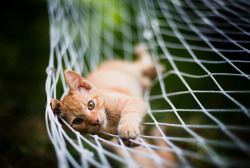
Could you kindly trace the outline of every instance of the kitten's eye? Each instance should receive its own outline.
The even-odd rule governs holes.
[[[95,107],[95,105],[93,101],[89,101],[88,105],[88,109],[91,110]]]
[[[83,121],[83,119],[81,118],[76,118],[75,120],[74,118],[73,124],[78,125],[80,125]]]

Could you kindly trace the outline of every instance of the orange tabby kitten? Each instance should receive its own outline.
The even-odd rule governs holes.
[[[105,132],[113,134],[117,134],[123,139],[136,138],[139,134],[139,125],[147,110],[143,98],[143,90],[151,86],[151,81],[149,77],[156,76],[156,70],[151,58],[144,46],[139,45],[134,49],[139,58],[136,62],[117,61],[109,61],[105,62],[87,76],[86,79],[73,71],[65,70],[64,74],[69,90],[68,94],[61,101],[54,99],[51,100],[51,105],[53,112],[63,118],[69,125],[76,130],[87,133],[94,133],[106,138],[102,132]]]

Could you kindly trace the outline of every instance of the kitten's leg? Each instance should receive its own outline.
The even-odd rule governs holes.
[[[142,100],[138,98],[128,96],[123,98],[123,104],[125,101],[125,105],[121,113],[121,118],[118,125],[118,132],[119,136],[123,139],[135,139],[139,134],[139,128],[140,122],[141,122],[143,117],[146,113],[146,106],[143,100]]]
[[[166,68],[162,65],[155,65],[151,57],[151,56],[144,45],[142,44],[140,44],[135,47],[135,52],[138,57],[138,60],[134,63],[137,65],[144,76],[155,77],[157,75],[156,66],[157,66],[160,70],[162,73],[165,69]]]
[[[137,46],[136,44],[134,51],[135,49],[135,53],[138,57],[138,61],[136,62],[143,64],[145,66],[149,66],[154,64],[153,60],[152,60],[151,56],[147,50],[146,46],[142,44],[138,44]]]
[[[138,57],[138,59],[135,63],[139,68],[143,75],[150,76],[155,76],[156,72],[154,64],[152,59],[146,48],[146,46],[142,44],[140,44],[135,46],[135,52]]]

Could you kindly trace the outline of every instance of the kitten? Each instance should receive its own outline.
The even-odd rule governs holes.
[[[88,75],[85,79],[73,71],[67,70],[64,73],[67,84],[69,88],[69,92],[61,101],[54,99],[51,100],[51,107],[54,113],[62,118],[73,128],[78,131],[85,133],[97,134],[106,139],[113,138],[102,133],[104,132],[119,135],[123,140],[125,145],[132,147],[139,151],[150,154],[146,148],[142,146],[134,147],[137,145],[127,140],[130,139],[135,139],[139,134],[139,125],[147,111],[145,103],[143,100],[143,91],[152,85],[150,78],[156,76],[156,70],[151,57],[143,45],[139,45],[134,49],[138,57],[138,60],[134,62],[118,61],[108,61],[103,63],[95,70]],[[130,154],[138,164],[144,167],[156,167],[160,164],[163,167],[170,167],[163,163],[156,164],[157,160],[146,159],[142,156],[130,152]],[[174,165],[176,163],[175,156],[171,153],[164,151],[155,151],[163,160],[167,160]],[[168,149],[168,145],[161,140],[156,139],[155,144]],[[150,133],[155,136],[161,136],[159,132],[155,129]],[[119,149],[115,147],[115,151],[121,156],[123,156],[123,152]],[[164,71],[164,67],[160,67],[160,71]]]
[[[73,71],[65,70],[64,73],[66,82],[69,88],[69,92],[61,101],[54,99],[51,100],[51,106],[54,113],[61,117],[73,128],[78,131],[85,133],[97,134],[102,137],[109,138],[101,132],[105,132],[118,135],[123,139],[135,139],[139,134],[139,125],[147,111],[145,103],[143,100],[143,91],[151,86],[151,82],[150,77],[156,76],[156,70],[150,55],[147,52],[143,45],[138,45],[135,49],[135,51],[138,56],[138,60],[134,62],[119,61],[119,60],[104,62],[95,70],[88,75],[85,79]]]

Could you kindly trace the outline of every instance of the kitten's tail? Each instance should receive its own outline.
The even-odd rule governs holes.
[[[165,150],[154,150],[154,153],[159,156],[169,164],[165,163],[164,163],[159,160],[158,161],[151,159],[147,159],[142,155],[133,152],[129,152],[130,155],[137,164],[144,168],[150,168],[163,167],[161,168],[177,167],[177,162],[175,156],[169,147],[163,140],[159,139],[152,139],[152,142],[147,140],[144,140],[145,142],[149,144],[153,144],[161,148],[161,149],[166,148],[164,149],[169,149],[169,151]],[[150,131],[150,135],[151,135],[155,137],[161,137],[161,135],[158,129],[154,128]],[[148,150],[144,147],[142,146],[134,147],[134,149],[138,151],[146,154],[150,154]],[[124,157],[123,153],[121,149],[116,148],[116,153],[123,157]]]
[[[170,149],[168,153],[168,151],[161,150],[157,150],[156,153],[163,158],[167,160],[171,163],[175,164],[177,163],[176,158],[172,151],[171,152],[171,148],[167,145],[167,143],[160,139],[154,139],[154,141],[155,145],[156,145],[163,148]],[[150,135],[157,137],[162,137],[161,133],[159,131],[156,127],[154,127],[151,132]],[[161,127],[162,130],[164,130],[164,127]],[[172,165],[171,167],[173,167]]]

